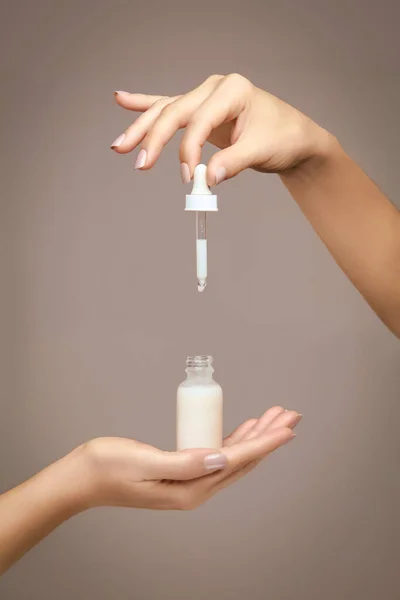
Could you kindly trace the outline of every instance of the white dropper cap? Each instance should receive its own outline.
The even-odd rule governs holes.
[[[206,177],[207,169],[206,165],[200,164],[195,167],[193,186],[191,194],[186,195],[186,203],[185,210],[192,211],[218,211],[217,200],[217,195],[213,195],[207,183]]]

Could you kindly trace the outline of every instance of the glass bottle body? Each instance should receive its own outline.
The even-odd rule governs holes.
[[[207,448],[218,449],[222,447],[223,422],[223,394],[221,386],[213,379],[212,356],[196,356],[187,358],[186,379],[178,386],[177,397],[177,450],[192,448]]]

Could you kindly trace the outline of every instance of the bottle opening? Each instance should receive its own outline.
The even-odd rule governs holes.
[[[198,355],[196,356],[188,356],[186,360],[186,364],[188,368],[200,368],[209,367],[211,366],[213,361],[213,357],[209,355]]]

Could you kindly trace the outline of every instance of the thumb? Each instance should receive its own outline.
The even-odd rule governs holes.
[[[146,466],[146,479],[188,480],[197,478],[216,471],[221,470],[227,467],[228,463],[227,457],[221,451],[209,449],[191,449],[175,452],[166,452],[160,451],[156,453],[152,453],[151,458]]]
[[[208,164],[207,171],[207,181],[208,185],[213,186],[218,184],[225,180],[233,177],[237,175],[242,171],[252,165],[255,158],[255,154],[249,142],[245,140],[238,140],[236,143],[220,151],[213,155]]]

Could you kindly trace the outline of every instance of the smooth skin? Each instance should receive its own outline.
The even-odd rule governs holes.
[[[113,506],[165,510],[189,510],[200,506],[221,490],[234,483],[252,470],[268,455],[293,439],[295,435],[292,431],[303,417],[299,413],[274,406],[265,412],[260,418],[247,420],[225,439],[222,450],[208,449],[197,449],[174,452],[166,452],[134,440],[115,438],[98,438],[80,446],[24,483],[0,496],[0,575],[36,544],[62,523],[77,514],[94,507],[103,506]]]
[[[192,92],[174,98],[115,92],[116,100],[121,107],[143,114],[112,144],[113,150],[124,155],[141,145],[135,167],[145,171],[153,167],[165,146],[179,129],[185,129],[180,148],[181,175],[185,184],[189,182],[200,159],[203,145],[208,141],[220,149],[209,162],[207,176],[210,185],[216,185],[248,168],[267,173],[277,173],[334,258],[385,324],[400,338],[400,214],[380,190],[346,154],[334,137],[294,108],[257,87],[239,74],[225,76],[213,75]],[[106,505],[161,509],[193,509],[253,469],[262,459],[294,437],[293,430],[302,415],[277,407],[267,411],[261,418],[244,422],[225,442],[222,451],[198,450],[168,453],[135,441],[110,438],[94,440],[78,448],[28,481],[0,496],[0,574],[63,521],[91,507]]]
[[[139,170],[147,170],[153,167],[167,143],[179,129],[184,129],[179,155],[183,182],[187,183],[192,179],[195,166],[201,161],[201,149],[207,141],[221,149],[209,160],[207,174],[209,185],[216,185],[248,168],[267,173],[277,173],[298,205],[333,257],[379,317],[396,336],[400,338],[400,213],[375,184],[345,152],[336,138],[290,105],[253,85],[250,81],[238,74],[224,76],[214,74],[198,87],[184,95],[171,97],[115,92],[116,101],[121,107],[142,114],[111,146],[116,153],[125,154],[140,146],[135,166]]]

